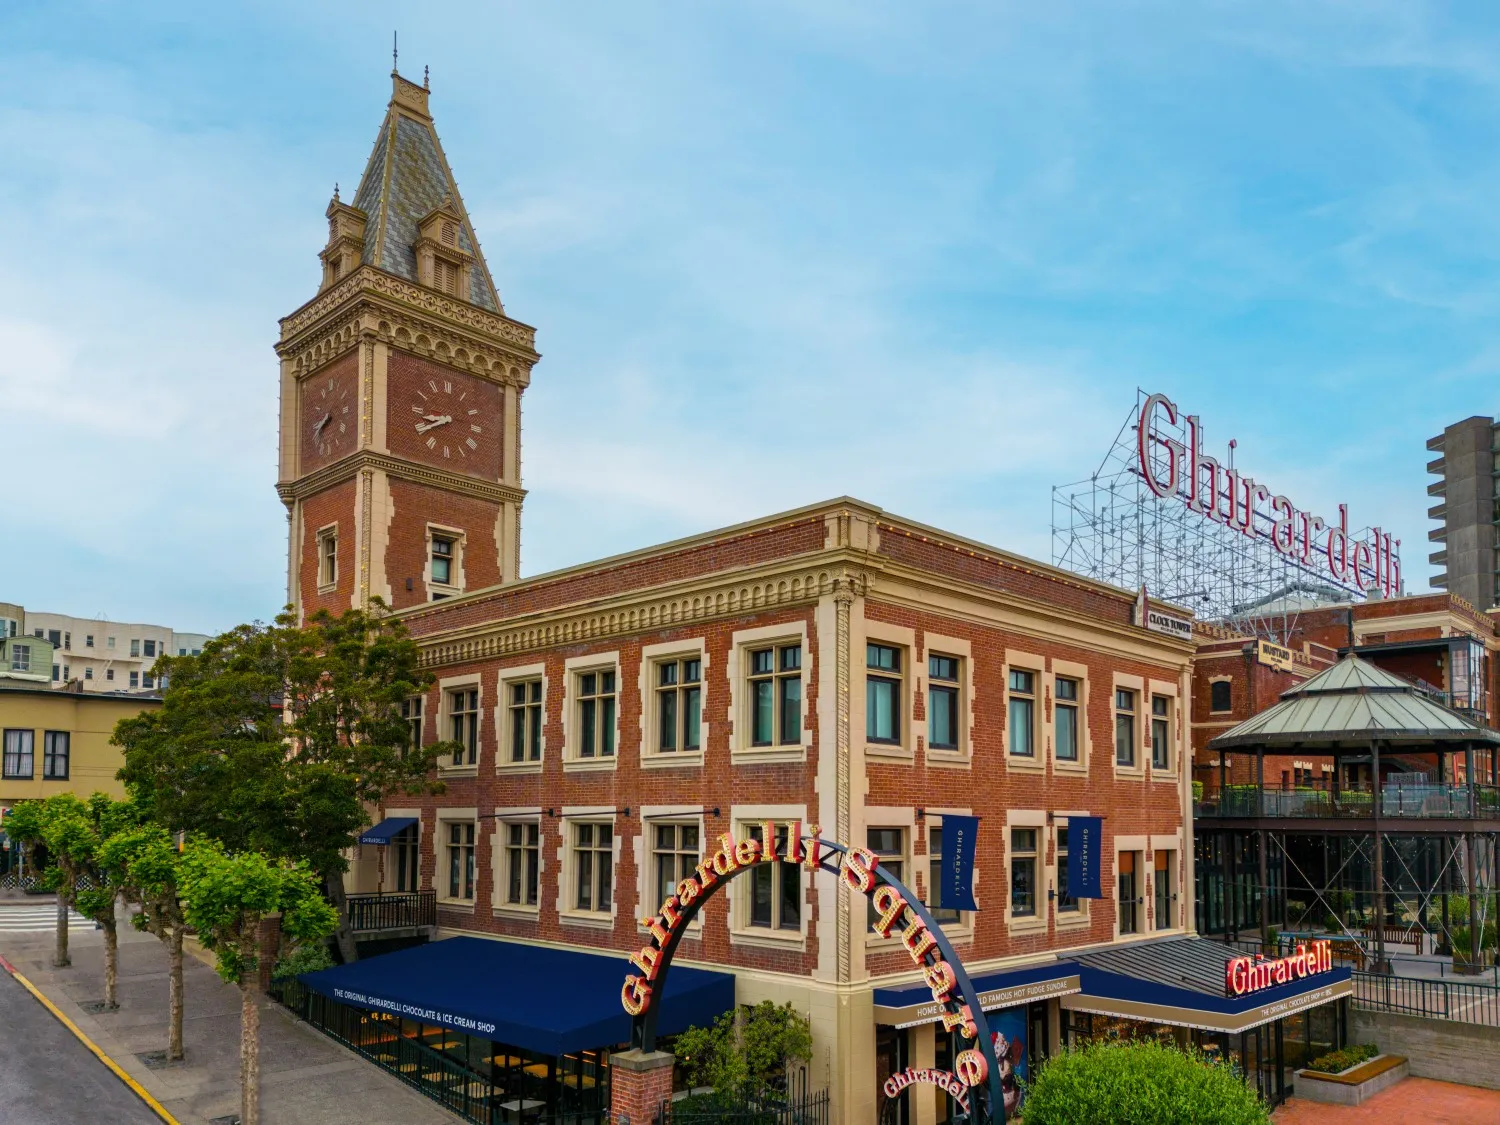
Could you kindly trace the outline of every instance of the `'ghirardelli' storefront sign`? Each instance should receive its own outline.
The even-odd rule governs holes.
[[[1153,429],[1158,417],[1173,427],[1178,425],[1178,407],[1163,394],[1147,396],[1138,419],[1137,437],[1138,469],[1149,489],[1159,498],[1178,497],[1189,509],[1249,537],[1269,537],[1277,552],[1308,569],[1315,569],[1345,589],[1392,596],[1399,592],[1401,581],[1398,539],[1374,527],[1368,540],[1354,540],[1350,534],[1347,504],[1339,504],[1336,525],[1295,507],[1285,495],[1272,495],[1269,489],[1201,451],[1201,421],[1197,415],[1183,415],[1186,442]]]

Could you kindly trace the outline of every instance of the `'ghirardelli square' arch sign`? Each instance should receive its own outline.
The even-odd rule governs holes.
[[[776,825],[766,823],[760,840],[721,834],[718,849],[697,866],[694,875],[682,880],[654,917],[641,920],[651,935],[646,945],[630,958],[635,971],[627,975],[622,990],[622,1004],[633,1019],[632,1046],[648,1051],[655,1049],[657,1002],[680,939],[705,902],[731,879],[764,863],[787,862],[827,872],[868,898],[877,914],[873,929],[882,937],[898,936],[943,1011],[942,1025],[973,1045],[956,1053],[952,1073],[966,1094],[955,1099],[971,1125],[986,1125],[1005,1116],[1000,1070],[986,1019],[977,994],[946,936],[922,902],[866,848],[850,847],[821,838],[818,826],[810,826],[806,836],[796,821],[786,831],[780,852]]]

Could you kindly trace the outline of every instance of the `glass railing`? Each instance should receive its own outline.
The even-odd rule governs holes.
[[[1369,819],[1376,815],[1375,796],[1369,788],[1343,789],[1337,793],[1323,789],[1263,789],[1253,786],[1228,786],[1220,793],[1207,793],[1195,803],[1195,816],[1206,818],[1270,818]],[[1489,785],[1468,786],[1430,783],[1414,785],[1387,785],[1381,790],[1379,813],[1381,817],[1431,819],[1500,819],[1500,787]]]

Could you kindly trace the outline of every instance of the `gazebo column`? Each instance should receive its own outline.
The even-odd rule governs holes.
[[[1269,909],[1267,843],[1267,832],[1263,826],[1257,832],[1260,932],[1262,946],[1269,944]],[[1267,814],[1264,784],[1264,748],[1256,754],[1256,763],[1257,815],[1262,821]]]
[[[1483,959],[1483,936],[1479,922],[1479,898],[1477,878],[1477,848],[1478,834],[1471,832],[1465,834],[1466,852],[1466,877],[1468,885],[1469,923],[1470,950],[1468,958],[1469,971],[1478,974],[1481,970]]]
[[[1380,773],[1380,749],[1378,741],[1371,741],[1373,838],[1374,925],[1377,951],[1374,971],[1378,973],[1391,973],[1391,967],[1386,954],[1384,938],[1385,918],[1385,889],[1383,865],[1383,838],[1381,821],[1382,791]]]

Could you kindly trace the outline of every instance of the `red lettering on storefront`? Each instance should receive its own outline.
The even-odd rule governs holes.
[[[1229,996],[1239,996],[1327,971],[1332,969],[1331,944],[1325,940],[1313,942],[1310,947],[1305,944],[1298,945],[1296,952],[1285,957],[1270,960],[1259,957],[1234,957],[1226,965],[1226,989]]]

